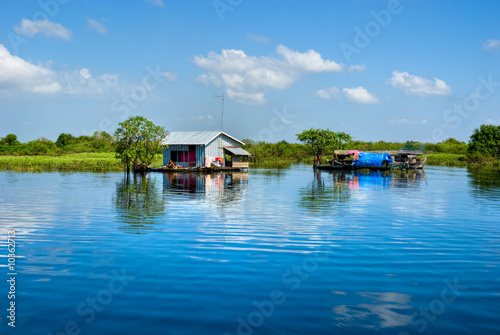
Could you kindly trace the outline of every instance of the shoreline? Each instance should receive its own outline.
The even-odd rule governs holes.
[[[77,154],[56,155],[19,156],[11,155],[0,155],[0,171],[37,172],[59,171],[64,172],[116,172],[125,171],[120,161],[114,157],[114,153],[75,153]],[[500,160],[485,161],[478,163],[472,162],[467,162],[465,155],[457,154],[428,154],[426,166],[470,167],[479,168],[500,168]],[[294,163],[313,164],[314,158],[306,158],[299,161],[295,160],[283,159],[267,159],[250,163],[250,168],[265,166],[289,165]],[[152,167],[155,169],[161,168],[161,155],[156,157]]]

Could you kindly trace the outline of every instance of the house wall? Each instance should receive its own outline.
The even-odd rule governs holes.
[[[163,153],[163,165],[167,165],[169,162],[171,158],[170,152],[173,151],[188,151],[190,146],[186,145],[169,145],[168,148],[164,148]],[[184,166],[188,166],[188,162],[177,162],[178,165]]]
[[[237,142],[228,137],[223,135],[220,135],[206,145],[205,151],[205,155],[207,156],[214,157],[224,157],[224,152],[223,147],[233,146],[234,147],[241,147],[240,143]]]
[[[205,157],[209,156],[213,158],[218,157],[224,157],[224,152],[223,147],[227,146],[240,147],[239,143],[224,135],[219,135],[205,146],[203,145],[196,145],[196,166],[201,167],[205,167]],[[170,151],[189,151],[189,145],[169,145],[168,148],[163,148],[163,165],[167,165],[171,158]],[[178,165],[184,166],[188,166],[188,162],[177,162]]]

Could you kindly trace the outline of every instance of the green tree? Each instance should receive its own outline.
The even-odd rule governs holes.
[[[148,120],[142,116],[134,116],[119,124],[119,126],[114,135],[116,143],[116,157],[122,161],[128,173],[130,170],[130,166],[134,166],[134,170],[141,169],[150,164],[153,159],[155,154],[161,153],[161,141],[168,133],[163,127],[155,125],[152,121]]]
[[[470,138],[468,146],[467,151],[469,158],[477,158],[481,157],[494,158],[500,158],[500,126],[488,125],[481,125],[478,129],[476,128]]]
[[[11,146],[18,145],[21,143],[17,140],[17,136],[14,134],[9,134],[0,140],[0,145],[4,145]]]
[[[320,129],[314,129],[312,128],[308,130],[304,130],[302,133],[296,134],[299,141],[303,142],[309,149],[312,154],[316,156],[317,160],[321,159],[322,156],[326,154],[332,154],[336,150],[344,149],[348,143],[352,140],[351,136],[343,132],[334,132],[327,129],[326,130]]]
[[[57,147],[62,148],[74,142],[75,141],[75,137],[72,135],[68,133],[61,133],[58,137],[56,141],[56,143]]]

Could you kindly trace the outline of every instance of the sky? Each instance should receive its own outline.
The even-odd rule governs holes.
[[[114,133],[119,123],[131,116],[142,115],[170,131],[223,130],[236,138],[270,142],[282,141],[297,142],[296,134],[305,129],[318,128],[344,132],[361,141],[423,141],[436,143],[450,137],[467,142],[474,129],[483,124],[500,125],[500,1],[455,1],[409,0],[369,1],[351,0],[337,1],[213,0],[203,1],[135,0],[107,1],[47,0],[27,1],[0,1],[0,138],[14,132],[23,143],[42,137],[55,141],[60,133],[91,135],[96,131]]]

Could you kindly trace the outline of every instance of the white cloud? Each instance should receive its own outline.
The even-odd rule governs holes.
[[[0,91],[7,91],[18,90],[36,93],[55,93],[61,91],[62,87],[56,80],[56,73],[49,69],[41,66],[34,65],[10,53],[4,46],[0,44]]]
[[[360,64],[362,65],[351,65],[349,68],[349,72],[362,72],[366,71],[366,68],[364,64]]]
[[[150,3],[156,6],[163,7],[165,6],[162,0],[145,0],[145,1]]]
[[[53,36],[61,38],[66,40],[70,40],[72,35],[71,31],[65,28],[61,25],[57,23],[52,22],[48,20],[42,20],[32,21],[27,19],[23,19],[20,24],[20,26],[15,26],[14,29],[18,34],[28,37],[32,37],[39,33],[46,36]]]
[[[419,121],[411,120],[403,118],[404,119],[393,119],[389,121],[389,124],[392,125],[402,125],[419,124],[427,124],[428,122],[428,120],[427,119],[423,119]]]
[[[172,81],[177,81],[178,78],[177,75],[171,72],[164,72],[163,75],[167,80]]]
[[[333,61],[329,60],[324,60],[319,53],[311,49],[304,53],[292,50],[280,44],[277,48],[277,53],[282,56],[291,67],[296,69],[303,70],[310,72],[328,72],[332,71],[337,72],[343,71],[345,69],[345,65],[337,63]]]
[[[387,84],[391,84],[395,88],[402,90],[404,93],[424,96],[425,95],[447,95],[451,93],[451,89],[443,80],[436,78],[433,80],[428,79],[409,74],[408,72],[404,72],[392,71],[393,76],[387,81]]]
[[[208,114],[207,117],[207,119],[212,120],[213,120],[213,116],[210,114]]]
[[[237,101],[245,103],[262,104],[266,101],[263,93],[251,93],[237,92],[230,89],[227,89],[227,96],[230,98],[236,99]]]
[[[248,34],[247,37],[253,40],[258,43],[265,44],[263,43],[268,43],[270,40],[264,36],[260,35],[252,34]]]
[[[89,70],[85,68],[84,68],[80,71],[80,75],[85,79],[88,79],[92,77],[92,75],[91,75]]]
[[[241,101],[261,103],[265,101],[263,90],[268,88],[285,89],[294,83],[298,78],[309,73],[332,72],[344,71],[348,67],[330,60],[324,60],[320,54],[313,50],[302,53],[290,49],[280,44],[276,49],[277,57],[265,57],[249,56],[243,50],[227,49],[222,50],[220,54],[210,51],[207,57],[201,56],[194,57],[193,62],[198,66],[208,72],[199,76],[196,80],[208,84],[212,84],[216,86],[225,86],[232,93],[227,95]]]
[[[17,91],[35,93],[44,93],[87,94],[106,94],[117,89],[119,75],[115,74],[104,74],[94,77],[86,67],[80,70],[61,72],[56,72],[46,67],[32,64],[17,56],[11,54],[4,46],[0,44],[0,91],[13,92]]]
[[[346,97],[350,100],[359,103],[365,104],[369,104],[378,103],[379,101],[375,96],[367,91],[367,90],[360,86],[361,87],[353,88],[344,88],[343,91]]]
[[[88,18],[88,26],[96,31],[101,34],[107,34],[108,31],[106,27],[101,23],[97,21],[90,18]]]
[[[339,96],[340,90],[336,87],[326,87],[326,88],[318,90],[313,94],[317,96],[318,97],[324,99],[339,98]]]
[[[84,68],[79,71],[66,72],[58,74],[58,79],[62,86],[62,93],[69,94],[92,95],[102,95],[117,91],[119,87],[119,74],[104,74],[97,76],[92,76],[89,70]]]
[[[499,40],[490,39],[486,41],[483,46],[484,48],[484,49],[488,50],[499,49],[500,47],[500,40]]]

